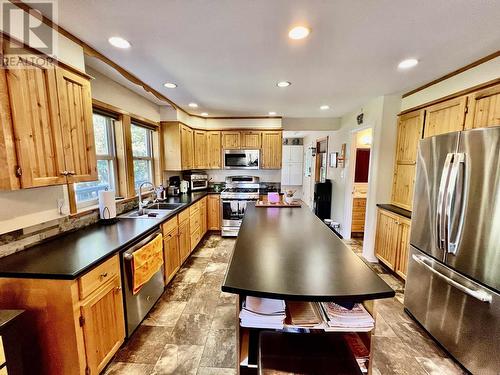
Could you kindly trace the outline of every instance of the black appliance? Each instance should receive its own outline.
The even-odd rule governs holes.
[[[173,176],[169,177],[169,186],[173,186],[180,187],[180,176]]]
[[[325,182],[320,182],[315,184],[314,191],[314,198],[313,209],[315,214],[322,220],[330,218],[331,212],[331,207],[332,185],[331,180],[327,179],[326,178]]]

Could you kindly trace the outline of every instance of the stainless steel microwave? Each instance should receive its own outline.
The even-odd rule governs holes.
[[[224,165],[224,169],[260,169],[260,150],[245,150],[231,149],[229,150],[224,150],[224,155],[223,159]]]

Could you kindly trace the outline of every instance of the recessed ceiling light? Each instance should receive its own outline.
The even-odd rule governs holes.
[[[197,108],[198,106],[198,104],[194,103],[189,103],[188,106],[192,108]]]
[[[203,112],[202,111],[201,116],[208,116],[208,113],[207,112]]]
[[[417,65],[418,64],[418,60],[413,58],[409,58],[411,59],[406,59],[402,61],[398,64],[398,68],[402,69],[406,69],[411,68]]]
[[[309,35],[310,31],[310,29],[304,26],[296,26],[291,29],[288,34],[289,38],[292,39],[296,40],[305,38]]]
[[[281,88],[287,87],[291,85],[291,82],[287,81],[278,81],[276,85]]]
[[[124,49],[129,48],[130,48],[131,44],[126,40],[120,37],[114,36],[115,37],[110,37],[108,40],[110,44],[118,48]]]
[[[329,105],[321,105],[320,108],[322,110],[326,110],[330,109]]]
[[[169,82],[167,82],[163,85],[167,88],[168,88],[172,89],[177,87],[177,84]]]
[[[273,111],[272,111],[268,113],[270,117],[271,116],[275,116],[277,113]]]

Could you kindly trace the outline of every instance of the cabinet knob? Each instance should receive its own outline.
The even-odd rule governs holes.
[[[77,173],[74,171],[68,171],[67,173],[70,175],[74,175]]]
[[[101,280],[102,279],[107,277],[108,275],[108,273],[106,272],[100,275]]]
[[[122,289],[122,287],[120,286],[116,288],[116,291],[121,291]]]
[[[64,171],[60,172],[60,175],[67,176],[69,174],[68,171]]]

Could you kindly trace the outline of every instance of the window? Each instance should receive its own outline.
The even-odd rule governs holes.
[[[138,191],[140,185],[144,182],[153,182],[153,130],[140,125],[132,124],[131,128],[132,148],[133,160],[134,180],[135,190]]]
[[[116,153],[114,131],[114,118],[97,113],[93,113],[93,123],[97,162],[98,177],[97,181],[79,183],[75,184],[75,188],[76,200],[79,207],[83,207],[96,204],[98,200],[98,192],[101,190],[115,190],[117,185],[116,160]]]

